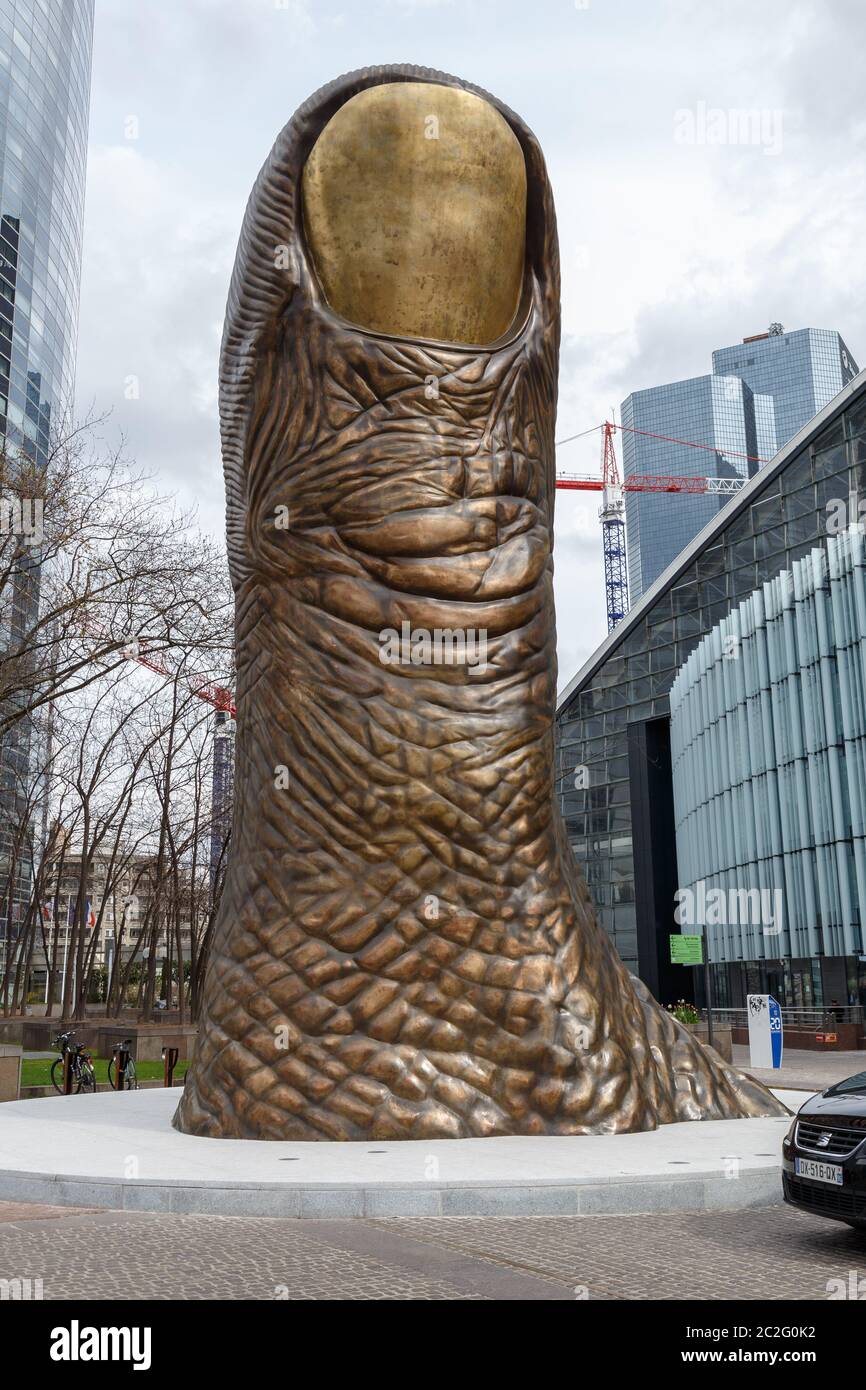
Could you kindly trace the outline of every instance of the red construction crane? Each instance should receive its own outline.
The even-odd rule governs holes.
[[[233,720],[236,716],[236,708],[232,692],[226,688],[208,681],[196,685],[198,677],[193,674],[185,677],[193,696],[210,704],[217,710],[228,713]],[[141,653],[136,638],[121,651],[123,656],[159,674],[173,679],[175,673],[162,662],[151,655]]]
[[[583,437],[598,428],[602,429],[602,475],[556,473],[557,490],[599,491],[604,495],[598,518],[602,525],[608,631],[612,630],[623,618],[629,607],[626,560],[624,492],[705,494],[735,494],[748,480],[742,477],[697,477],[681,475],[634,474],[624,479],[620,478],[614,445],[615,429],[674,444],[759,463],[766,460],[728,450],[720,451],[716,447],[656,434],[606,421],[603,425],[556,442],[558,446]]]
[[[724,452],[726,456],[744,459],[761,463],[766,461],[753,456],[727,451],[720,451],[714,447],[652,433],[608,422],[597,427],[603,431],[603,455],[602,476],[597,475],[556,472],[556,489],[571,490],[603,491],[607,488],[619,488],[623,491],[651,492],[716,493],[736,493],[744,484],[745,478],[703,477],[674,475],[635,474],[620,480],[612,437],[617,429],[678,445],[705,450],[715,453]],[[557,442],[557,447],[583,436],[576,435]]]

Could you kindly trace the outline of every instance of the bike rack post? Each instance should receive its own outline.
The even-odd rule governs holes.
[[[119,1047],[114,1048],[115,1068],[115,1089],[120,1092],[125,1088],[126,1070],[129,1061],[130,1055],[129,1051]]]
[[[164,1087],[168,1088],[173,1085],[173,1073],[178,1060],[178,1047],[163,1047],[162,1052],[164,1063]]]
[[[71,1050],[67,1048],[63,1057],[63,1095],[72,1095],[73,1070]]]

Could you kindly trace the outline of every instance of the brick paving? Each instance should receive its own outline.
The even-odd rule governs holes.
[[[784,1050],[782,1067],[778,1070],[751,1068],[748,1046],[742,1045],[733,1045],[733,1059],[735,1064],[765,1084],[778,1088],[792,1087],[796,1089],[821,1090],[857,1073],[866,1071],[866,1051],[813,1052],[789,1048]]]
[[[42,1279],[45,1299],[84,1298],[195,1300],[517,1300],[521,1301],[608,1300],[827,1299],[830,1280],[866,1280],[866,1235],[781,1206],[743,1212],[649,1216],[411,1219],[324,1221],[110,1212],[1,1203],[0,1208],[0,1279]]]
[[[851,1271],[866,1280],[866,1236],[840,1223],[834,1223],[781,1206],[747,1211],[697,1214],[514,1219],[390,1220],[387,1227],[479,1257],[490,1259],[567,1283],[583,1297],[607,1299],[748,1299],[814,1300],[828,1297],[828,1281],[848,1277]]]

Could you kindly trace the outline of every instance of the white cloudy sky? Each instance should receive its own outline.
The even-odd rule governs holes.
[[[226,290],[248,189],[280,128],[308,94],[341,72],[370,64],[407,61],[447,70],[481,84],[519,111],[542,141],[556,195],[563,265],[563,331],[558,438],[598,423],[633,389],[709,371],[711,351],[780,320],[788,327],[838,327],[859,363],[866,362],[866,259],[864,255],[866,116],[862,95],[866,6],[856,0],[570,0],[97,0],[78,380],[78,408],[112,409],[111,429],[124,432],[130,453],[199,510],[203,527],[221,531],[223,499],[216,418],[217,355]],[[557,506],[556,573],[561,684],[565,683],[605,633],[598,495],[560,493]],[[678,111],[761,109],[774,134],[766,144],[683,144],[675,138]],[[598,445],[592,440],[560,450],[560,468],[596,469]],[[125,381],[138,378],[139,398],[125,399]]]

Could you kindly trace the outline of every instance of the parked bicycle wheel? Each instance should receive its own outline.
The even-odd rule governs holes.
[[[125,1069],[124,1078],[124,1085],[123,1089],[139,1089],[139,1085],[135,1068],[135,1064],[132,1058],[130,1058]],[[116,1079],[115,1060],[113,1057],[109,1060],[108,1067],[108,1079],[111,1089],[116,1089]]]
[[[92,1063],[88,1060],[72,1057],[69,1064],[73,1074],[72,1086],[74,1093],[79,1094],[83,1092],[95,1092],[97,1088],[96,1076]],[[54,1088],[58,1093],[63,1094],[64,1059],[60,1057],[54,1061],[51,1068],[51,1078]]]
[[[89,1059],[82,1059],[79,1069],[78,1077],[77,1092],[96,1092],[97,1088],[97,1084],[94,1067]]]

